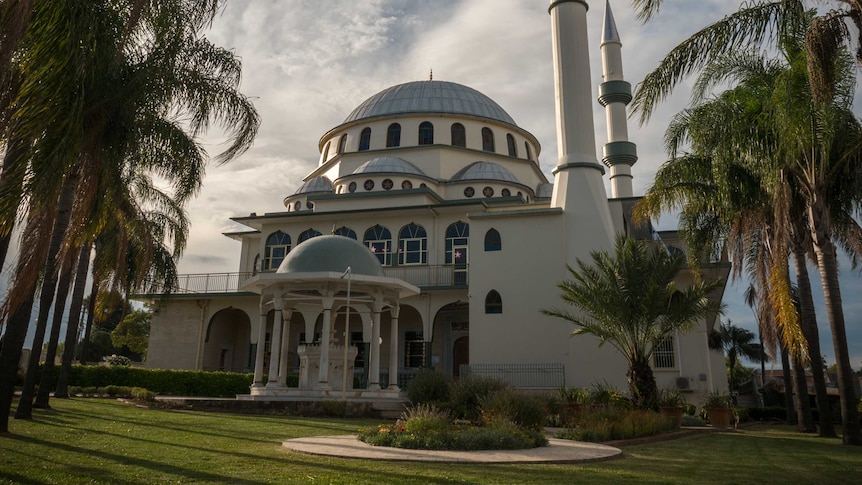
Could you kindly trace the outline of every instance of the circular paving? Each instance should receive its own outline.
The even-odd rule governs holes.
[[[415,450],[372,446],[357,439],[356,435],[337,435],[300,438],[284,441],[283,446],[291,450],[308,454],[349,458],[406,461],[477,463],[567,463],[610,459],[621,455],[620,449],[605,445],[550,438],[548,447],[517,450],[447,451]]]

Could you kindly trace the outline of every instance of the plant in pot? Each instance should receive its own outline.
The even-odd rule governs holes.
[[[711,426],[717,429],[725,429],[731,426],[732,417],[733,413],[731,396],[726,392],[716,390],[708,393],[707,398],[703,405],[706,411]]]
[[[681,426],[682,418],[687,402],[679,389],[675,388],[669,388],[667,389],[660,389],[658,397],[658,404],[660,414],[668,418],[674,425],[677,429]]]

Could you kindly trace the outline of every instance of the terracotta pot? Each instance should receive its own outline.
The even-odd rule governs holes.
[[[732,409],[725,407],[710,407],[706,409],[708,418],[712,427],[719,429],[725,429],[731,426],[732,416]]]
[[[673,422],[675,428],[680,428],[682,419],[684,412],[684,408],[680,406],[660,406],[659,409],[660,414]]]

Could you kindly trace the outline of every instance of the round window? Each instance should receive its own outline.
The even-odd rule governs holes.
[[[384,190],[388,190],[392,189],[394,184],[393,183],[391,179],[384,179],[382,182],[382,186]]]
[[[350,184],[348,186],[348,190],[350,193],[354,193],[355,192],[357,187],[356,182],[350,182]]]
[[[404,180],[401,185],[402,189],[407,190],[414,188],[412,182],[408,180]]]
[[[301,210],[302,204],[301,206],[301,201],[296,201],[294,205],[294,210],[298,211]]]
[[[474,196],[475,192],[475,191],[472,187],[468,187],[464,189],[464,195],[469,198]]]
[[[364,189],[368,191],[372,190],[374,187],[374,181],[369,179],[364,182]]]
[[[306,204],[307,209],[313,209],[314,205],[313,202],[309,201],[307,201]]]
[[[485,186],[483,190],[483,195],[487,198],[493,197],[494,195],[494,189],[489,186]]]
[[[505,188],[501,190],[501,195],[505,197],[509,197],[511,194],[510,190],[507,188]]]

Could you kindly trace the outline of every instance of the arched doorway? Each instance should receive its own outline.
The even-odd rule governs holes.
[[[250,319],[244,311],[234,308],[226,308],[215,313],[210,320],[206,333],[201,369],[207,371],[248,372],[251,368],[253,363],[249,361],[250,335]]]
[[[469,364],[469,336],[464,336],[454,340],[452,353],[453,357],[453,362],[452,375],[456,378],[460,377],[460,369],[461,365]]]

